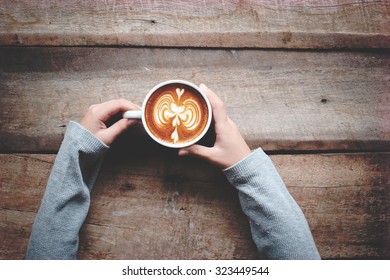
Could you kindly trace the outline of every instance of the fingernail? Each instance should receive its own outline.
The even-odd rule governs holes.
[[[135,124],[137,121],[137,120],[132,119],[128,119],[127,124],[127,126],[131,126]]]
[[[206,85],[202,84],[200,84],[200,88],[203,90],[207,90],[208,88]]]
[[[190,153],[186,150],[183,149],[179,150],[178,155],[181,156],[185,156],[189,154]]]

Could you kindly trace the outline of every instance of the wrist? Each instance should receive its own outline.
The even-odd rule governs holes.
[[[74,121],[70,121],[68,127],[71,131],[72,138],[74,138],[74,142],[79,146],[83,147],[89,150],[95,151],[98,153],[103,153],[110,148],[107,144],[106,144],[94,134],[89,130],[79,123]]]
[[[239,158],[233,162],[229,164],[225,165],[225,167],[222,167],[222,171],[226,171],[232,168],[233,168],[238,165],[244,161],[251,155],[252,151],[248,148],[248,150],[245,154],[244,152],[240,157],[236,157]]]

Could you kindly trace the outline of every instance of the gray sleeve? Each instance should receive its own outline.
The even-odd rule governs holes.
[[[95,181],[104,155],[109,147],[107,146],[79,124],[74,122],[70,122],[61,146],[52,169],[41,204],[33,225],[26,256],[27,259],[76,259],[79,239],[79,231],[88,213],[90,202],[90,192]]]
[[[300,208],[290,194],[274,166],[270,158],[259,148],[237,164],[223,171],[231,184],[239,190],[239,198],[243,211],[249,220],[252,236],[261,258],[268,259],[320,259],[320,257],[307,222]]]

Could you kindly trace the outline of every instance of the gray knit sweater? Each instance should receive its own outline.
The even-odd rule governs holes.
[[[44,196],[33,226],[26,255],[26,259],[75,259],[77,255],[80,229],[87,215],[90,203],[90,193],[96,179],[104,154],[110,148],[76,122],[70,122],[49,178]],[[253,239],[261,258],[272,259],[320,259],[319,255],[306,220],[299,207],[289,193],[269,158],[261,149],[257,149],[246,158],[224,171],[231,184],[238,189],[240,202],[243,210],[249,220]]]

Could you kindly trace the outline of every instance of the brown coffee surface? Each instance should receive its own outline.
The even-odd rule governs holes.
[[[206,127],[208,119],[208,110],[207,105],[202,95],[197,91],[191,87],[181,84],[170,84],[160,88],[153,93],[146,104],[144,113],[147,126],[153,135],[157,138],[167,143],[178,144],[190,142],[199,136]]]

